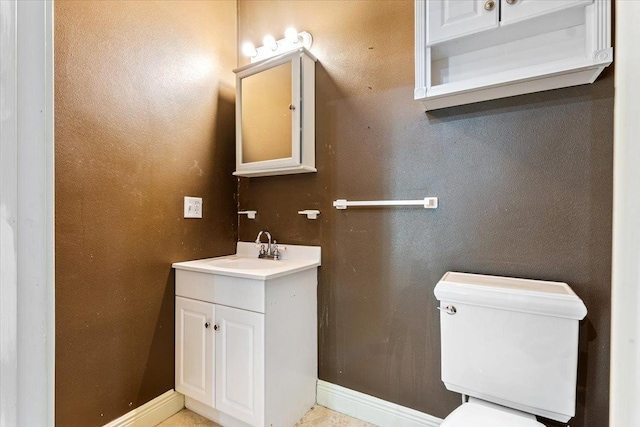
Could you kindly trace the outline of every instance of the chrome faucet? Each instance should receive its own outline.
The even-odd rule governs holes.
[[[280,255],[276,240],[273,241],[273,247],[272,244],[272,239],[271,234],[267,231],[260,231],[257,236],[255,243],[261,245],[259,254],[259,258],[267,259],[280,260]],[[268,241],[266,250],[264,245],[261,241],[262,234],[266,234]]]

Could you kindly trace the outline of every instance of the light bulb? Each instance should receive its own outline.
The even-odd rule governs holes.
[[[263,45],[269,49],[273,51],[275,51],[276,50],[278,46],[276,41],[274,37],[270,35],[266,35],[263,39]]]
[[[245,42],[242,47],[242,51],[244,55],[249,57],[253,57],[257,55],[257,51],[253,44],[249,42]]]
[[[285,30],[285,39],[291,43],[294,44],[298,43],[299,39],[298,33],[296,29],[294,27],[290,27]]]

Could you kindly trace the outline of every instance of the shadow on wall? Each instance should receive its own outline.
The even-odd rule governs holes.
[[[409,284],[402,290],[393,303],[389,326],[387,354],[385,365],[385,376],[388,382],[388,391],[396,400],[404,402],[410,407],[419,407],[422,403],[423,390],[430,384],[437,384],[440,378],[440,371],[438,367],[440,362],[440,355],[435,351],[439,346],[439,342],[435,342],[439,335],[427,334],[423,325],[439,323],[439,313],[436,308],[438,302],[434,302],[430,287],[425,286],[423,273],[426,265],[419,263],[414,263]]]
[[[611,114],[613,67],[609,67],[593,85],[568,88],[427,112],[428,123],[436,129],[444,124],[452,135],[447,143],[452,149],[476,137],[502,161],[497,165],[507,177],[498,179],[477,170],[475,175],[476,185],[485,183],[485,189],[493,186],[491,199],[466,199],[465,210],[478,213],[457,218],[454,224],[470,233],[481,232],[458,248],[463,257],[449,269],[478,273],[566,281],[586,304],[589,312],[580,325],[579,355],[576,412],[571,425],[595,426],[592,396],[608,384],[608,336],[609,322],[610,222],[612,151],[611,140],[613,127]],[[485,138],[486,128],[477,124],[481,121],[502,123],[502,141]],[[483,161],[480,156],[475,156],[469,162],[458,160],[459,176]],[[493,244],[493,256],[473,261],[473,253],[491,254]],[[519,142],[524,132],[529,132],[527,145]],[[556,427],[564,424],[545,419],[545,424]],[[562,110],[570,109],[577,111],[570,116]],[[442,210],[448,209],[447,200],[442,200]],[[598,414],[597,419],[606,419],[606,414]],[[510,249],[506,251],[499,247],[506,244]],[[516,240],[510,242],[509,236],[517,236]],[[572,121],[561,122],[564,116]],[[494,226],[499,219],[501,227]],[[501,186],[501,179],[507,186]]]
[[[149,354],[136,400],[133,404],[137,407],[149,401],[157,396],[157,390],[162,389],[167,382],[168,373],[173,371],[174,363],[169,367],[167,361],[171,360],[175,361],[174,348],[174,319],[175,275],[173,270],[171,269],[168,274],[161,304],[157,319],[153,336],[148,354]]]
[[[236,178],[232,173],[235,169],[235,154],[236,150],[235,143],[236,138],[235,115],[236,100],[235,99],[235,88],[224,84],[221,82],[219,86],[215,124],[215,133],[213,143],[216,141],[225,141],[233,143],[219,144],[215,144],[215,149],[213,153],[212,164],[214,159],[230,159],[229,164],[224,165],[225,172],[222,176],[229,181],[235,190],[233,193],[233,206],[238,207],[238,194],[239,186]],[[220,227],[231,228],[233,231],[233,241],[238,242],[238,228],[236,224],[219,224]],[[215,202],[212,197],[212,202]]]
[[[169,268],[153,336],[149,350],[144,372],[136,400],[132,406],[137,407],[156,397],[158,390],[163,388],[163,384],[173,383],[175,363],[174,338],[175,300],[175,270]],[[235,141],[235,126],[228,125],[235,122],[235,88],[223,86],[221,82],[217,97],[217,105],[216,116],[214,121],[215,131],[212,136],[211,144],[214,148],[211,154],[211,164],[215,164],[215,159],[222,159],[234,158],[230,151],[235,149],[235,144],[219,143],[223,141]],[[230,224],[224,223],[217,223],[216,228],[227,229],[231,228],[234,232],[233,240],[237,242],[237,229]],[[236,180],[229,172],[227,178],[232,182]],[[234,206],[236,201],[237,192],[233,192]],[[167,268],[165,263],[157,268]],[[168,373],[171,373],[171,379],[167,381]],[[170,367],[167,363],[168,359],[172,361]],[[232,167],[228,165],[224,166],[228,169]],[[214,197],[210,197],[210,201],[214,201]],[[219,254],[219,256],[228,254]]]
[[[536,110],[557,106],[562,106],[612,98],[608,86],[595,84],[588,86],[590,90],[586,91],[584,85],[545,91],[535,93],[492,100],[424,112],[430,123],[445,123],[477,117],[488,117],[502,114],[515,109],[519,111]],[[614,64],[606,68],[598,79],[598,81],[614,77]]]

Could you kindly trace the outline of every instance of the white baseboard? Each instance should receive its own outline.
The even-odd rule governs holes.
[[[184,395],[175,391],[172,389],[141,406],[108,423],[103,427],[153,427],[180,411],[184,406]]]
[[[317,389],[317,403],[330,409],[370,423],[380,427],[438,427],[442,423],[442,419],[362,393],[320,380],[318,380]]]

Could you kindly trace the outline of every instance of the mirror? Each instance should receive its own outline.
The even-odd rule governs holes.
[[[316,172],[315,165],[315,59],[306,49],[303,48],[258,62],[236,70],[236,170],[233,175],[242,176],[260,176],[312,172]]]
[[[242,122],[242,156],[243,162],[248,163],[292,157],[292,112],[290,108],[292,100],[291,79],[292,70],[291,63],[288,62],[247,77],[242,80],[241,108]]]

